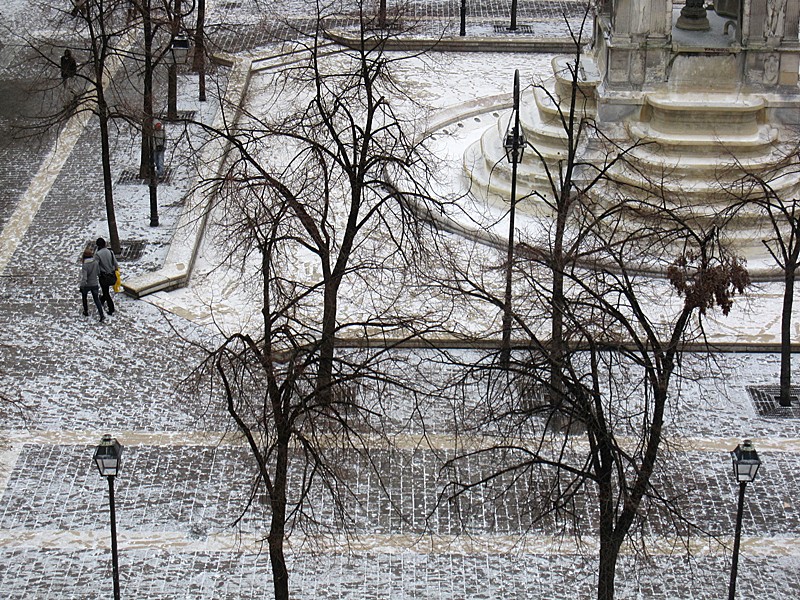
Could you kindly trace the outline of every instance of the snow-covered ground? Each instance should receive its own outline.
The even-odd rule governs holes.
[[[423,105],[429,121],[438,122],[445,118],[454,121],[433,132],[431,149],[437,160],[439,185],[461,194],[467,185],[462,166],[464,149],[476,141],[485,130],[507,114],[501,107],[472,114],[481,100],[508,95],[516,68],[524,85],[547,77],[552,73],[551,54],[475,53],[435,53],[423,57],[396,62],[395,76],[406,85],[410,97]],[[217,241],[212,234],[204,238],[190,285],[184,289],[154,295],[147,300],[205,325],[214,324],[228,331],[258,323],[258,305],[248,301],[245,288],[237,283],[243,278],[238,271],[221,268]],[[753,284],[745,298],[739,299],[728,316],[712,313],[707,318],[705,333],[712,343],[773,344],[780,340],[780,315],[783,285],[779,282]],[[466,197],[450,215],[452,220],[468,231],[488,230],[498,240],[506,239],[508,207],[506,203],[487,204]],[[498,323],[498,311],[490,306],[478,304],[466,308],[453,319],[463,326],[461,334],[481,337],[487,333],[486,323]],[[272,101],[270,73],[255,75],[248,91],[248,109],[256,114],[266,114],[265,104]],[[665,317],[680,299],[663,283],[653,282],[657,290],[652,296],[658,297]],[[521,203],[517,216],[518,236],[533,236],[539,221],[527,213]],[[474,241],[454,235],[451,243],[466,255],[475,252]],[[299,258],[298,269],[312,279],[318,276],[314,262]],[[402,114],[420,110],[420,106],[405,104],[397,98],[396,109]],[[795,339],[800,339],[800,320],[795,320],[792,331]],[[496,284],[500,290],[503,283],[498,278]],[[502,262],[498,252],[495,264]],[[799,288],[795,293],[798,303],[800,294]],[[493,250],[482,249],[491,255]]]
[[[5,445],[0,457],[0,596],[17,599],[107,598],[110,582],[105,485],[91,465],[91,451],[101,432],[112,431],[125,446],[123,469],[117,483],[123,597],[142,600],[271,598],[270,570],[261,537],[265,527],[257,511],[236,528],[250,482],[249,464],[239,445],[225,437],[224,411],[206,396],[175,387],[201,358],[177,338],[204,339],[221,328],[253,327],[257,317],[238,272],[215,269],[220,257],[212,235],[206,236],[190,286],[140,301],[118,296],[119,312],[104,329],[80,316],[74,286],[77,250],[104,230],[91,123],[77,137],[75,146],[3,270],[0,373],[3,389],[26,402],[27,415],[7,414],[1,430]],[[292,533],[290,561],[293,596],[304,599],[361,599],[592,598],[597,541],[590,535],[577,540],[529,524],[525,515],[537,498],[524,486],[513,488],[505,503],[475,501],[468,514],[453,504],[436,505],[436,485],[442,481],[440,457],[453,447],[447,404],[433,399],[418,407],[403,393],[379,399],[398,426],[420,410],[429,418],[430,436],[423,442],[420,430],[406,423],[393,455],[374,453],[388,467],[384,483],[365,472],[355,484],[358,539],[345,540]],[[774,354],[741,353],[686,357],[681,405],[670,408],[670,433],[680,434],[678,491],[691,499],[687,515],[707,524],[710,535],[684,540],[668,538],[649,547],[651,557],[623,555],[618,577],[618,597],[625,600],[718,599],[726,590],[735,499],[728,452],[744,436],[753,436],[764,462],[758,481],[748,488],[739,587],[742,596],[789,600],[800,597],[800,512],[794,499],[800,492],[800,420],[759,415],[748,395],[747,387],[775,384],[779,362]],[[422,63],[404,63],[400,72],[417,97],[431,108],[431,116],[482,96],[508,95],[515,67],[527,78],[549,70],[549,56],[480,53],[431,55]],[[169,183],[159,187],[162,227],[148,228],[146,186],[115,185],[121,237],[147,241],[145,257],[122,266],[127,277],[155,269],[162,263],[191,182],[191,170],[181,168],[178,153],[168,159],[177,172]],[[775,341],[780,288],[771,284],[761,287],[711,332],[722,340]],[[496,117],[492,113],[457,121],[441,135],[455,186],[460,150]],[[400,352],[412,374],[435,385],[447,370],[436,353]],[[483,307],[467,307],[456,317],[470,332],[496,330],[498,315]],[[137,164],[137,137],[123,130],[114,148],[115,175]],[[195,77],[184,77],[179,107],[212,118],[215,106],[194,101]],[[26,23],[28,1],[12,0],[0,9],[11,24]],[[33,281],[27,266],[31,247],[38,249],[49,278],[46,284]],[[255,108],[269,79],[257,76],[248,100]],[[380,487],[386,482],[403,515],[387,505]],[[450,243],[467,251],[472,242],[450,235]],[[321,504],[319,517],[328,520],[332,508]],[[312,277],[312,265],[298,267]],[[168,309],[166,318],[154,306]]]

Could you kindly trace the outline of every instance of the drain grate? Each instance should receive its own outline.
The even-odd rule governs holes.
[[[117,260],[121,262],[138,260],[140,258],[146,245],[146,242],[141,240],[120,240],[120,253],[116,255]],[[93,253],[96,249],[95,239],[87,242],[79,257],[79,262],[85,250],[91,250]]]
[[[189,110],[185,111],[179,111],[175,114],[177,114],[176,122],[184,120],[193,120],[196,115],[196,111]],[[167,117],[167,113],[161,113],[156,116],[157,120],[168,123],[173,121]]]
[[[149,179],[141,178],[139,177],[138,170],[133,170],[127,169],[122,172],[117,180],[117,184],[121,185],[130,184],[137,184],[149,183]],[[165,166],[164,175],[158,180],[159,184],[170,183],[171,181],[173,170],[169,167]]]
[[[768,417],[791,418],[800,419],[800,387],[792,386],[790,389],[790,396],[792,404],[788,407],[780,406],[779,401],[780,386],[751,386],[747,388],[748,392],[755,407],[759,415]]]
[[[494,24],[494,33],[499,34],[534,34],[533,27],[529,25],[517,25],[515,30],[511,30],[505,25]]]

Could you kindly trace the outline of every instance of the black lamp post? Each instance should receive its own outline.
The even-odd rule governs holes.
[[[106,477],[108,481],[109,489],[110,517],[112,557],[112,570],[114,594],[114,600],[120,600],[120,593],[118,559],[116,532],[115,501],[114,496],[114,478],[118,474],[121,464],[121,457],[122,447],[117,440],[106,434],[102,439],[95,452],[94,459],[101,476]]]
[[[517,0],[511,0],[511,16],[510,25],[508,29],[510,31],[516,31],[517,29],[516,16],[517,18],[517,4],[518,4]]]
[[[505,283],[502,330],[501,363],[507,367],[510,359],[512,308],[512,273],[514,254],[515,212],[516,198],[517,166],[522,160],[526,141],[520,126],[519,112],[520,96],[519,71],[515,69],[513,96],[513,108],[503,144],[507,160],[512,164],[511,196],[510,201],[509,226]]]
[[[170,54],[168,80],[168,95],[167,120],[177,120],[177,66],[184,63],[188,54],[189,46],[189,40],[184,35],[178,34],[173,38],[170,49]]]
[[[751,440],[744,440],[742,444],[738,445],[731,453],[734,474],[739,484],[739,494],[731,572],[729,590],[729,600],[734,600],[738,565],[738,561],[745,490],[747,483],[752,482],[755,478],[761,463]]]

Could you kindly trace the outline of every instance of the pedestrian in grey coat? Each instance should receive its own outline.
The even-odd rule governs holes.
[[[166,132],[161,122],[155,122],[152,137],[153,155],[153,159],[156,175],[160,178],[164,176],[164,158],[166,142]]]
[[[95,258],[92,251],[88,249],[83,253],[79,282],[79,287],[82,297],[83,315],[88,317],[88,294],[91,293],[93,300],[98,311],[100,323],[104,321],[105,317],[102,305],[99,296],[99,275],[100,271],[99,264]]]

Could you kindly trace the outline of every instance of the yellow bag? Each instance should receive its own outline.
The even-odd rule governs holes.
[[[121,291],[122,285],[120,271],[118,268],[115,271],[115,275],[116,277],[115,282],[113,286],[113,289],[115,293],[119,293]]]

